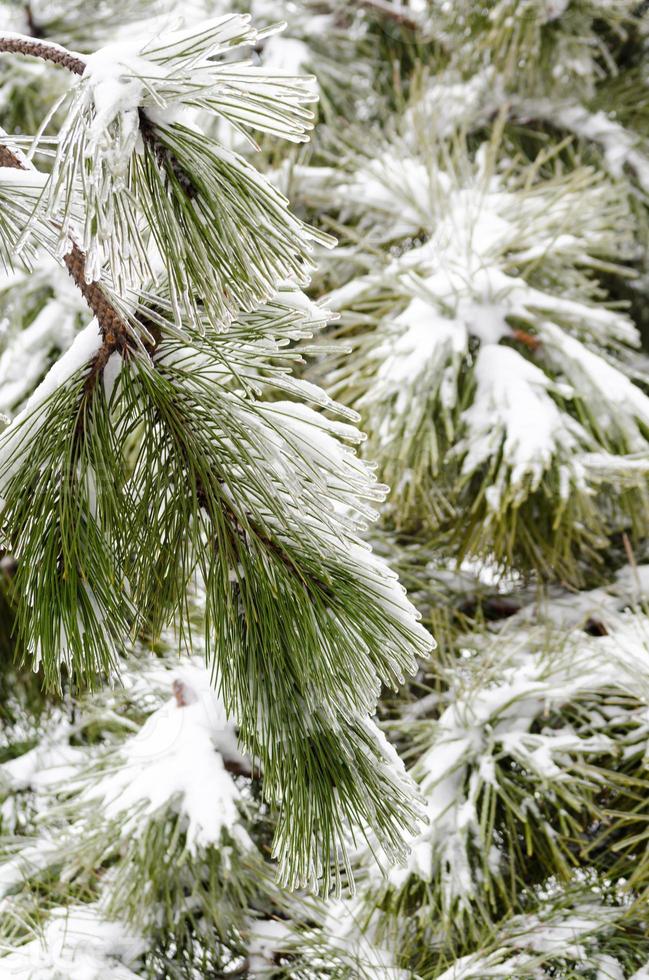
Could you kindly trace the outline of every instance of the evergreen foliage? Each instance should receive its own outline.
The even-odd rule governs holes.
[[[543,977],[638,980],[649,977],[648,889],[649,709],[649,363],[648,356],[649,10],[636,0],[358,0],[220,0],[107,2],[0,3],[0,833],[0,975],[47,980],[244,977],[421,980]]]

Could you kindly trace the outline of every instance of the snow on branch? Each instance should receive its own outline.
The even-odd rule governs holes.
[[[147,43],[140,40],[102,49],[71,69],[81,76],[73,88],[47,195],[51,217],[59,223],[61,244],[72,234],[86,256],[84,272],[88,284],[96,280],[106,259],[118,288],[152,275],[149,241],[152,236],[162,256],[171,285],[176,319],[198,317],[198,297],[204,297],[213,324],[223,327],[239,310],[251,310],[257,300],[269,297],[280,281],[290,273],[305,281],[313,243],[329,240],[289,215],[286,201],[252,166],[200,131],[196,115],[203,110],[238,127],[257,129],[291,140],[304,140],[313,118],[308,107],[317,97],[312,80],[257,68],[246,61],[217,60],[240,46],[253,44],[266,34],[254,31],[245,15],[230,15]],[[86,216],[79,224],[70,208],[81,196]],[[142,213],[148,221],[148,232],[142,227]]]
[[[584,633],[521,629],[516,617],[493,641],[497,656],[489,643],[482,644],[464,682],[454,677],[448,705],[436,722],[408,722],[421,752],[414,769],[428,805],[429,825],[415,842],[405,868],[391,871],[389,887],[399,891],[415,878],[427,883],[430,907],[450,916],[459,911],[469,915],[490,889],[511,876],[524,876],[515,836],[511,838],[505,813],[514,811],[525,822],[531,851],[540,862],[548,845],[557,858],[563,848],[567,860],[573,834],[579,833],[584,810],[590,814],[583,847],[587,847],[590,834],[606,836],[608,824],[600,815],[599,787],[608,786],[615,795],[615,777],[606,773],[620,752],[639,763],[646,747],[649,676],[647,669],[647,619],[641,612],[609,619],[610,635],[589,637]],[[491,808],[498,798],[505,809],[497,816]],[[618,710],[610,711],[610,694],[615,694]]]
[[[632,216],[627,202],[599,175],[586,165],[562,173],[543,152],[533,164],[512,163],[495,137],[472,154],[460,139],[450,151],[437,134],[417,147],[397,139],[372,161],[351,153],[347,165],[354,168],[343,187],[338,214],[349,230],[349,254],[370,268],[331,291],[326,303],[342,317],[336,336],[353,348],[323,374],[334,393],[360,412],[371,434],[367,453],[378,457],[381,477],[392,487],[389,508],[398,527],[416,527],[423,518],[435,532],[453,521],[460,554],[491,552],[503,565],[521,561],[544,571],[575,570],[574,556],[605,541],[605,528],[594,498],[602,481],[581,456],[599,451],[627,456],[646,448],[644,419],[649,405],[630,351],[639,345],[639,334],[627,312],[600,302],[599,270],[625,278],[635,274],[621,262],[633,259]],[[307,199],[323,201],[332,173],[316,169],[304,177]],[[644,490],[638,466],[624,465],[626,485],[634,487],[638,507]],[[468,526],[458,529],[455,514],[469,513]],[[540,545],[532,543],[541,525],[548,529]],[[577,226],[572,218],[577,207],[584,218]]]

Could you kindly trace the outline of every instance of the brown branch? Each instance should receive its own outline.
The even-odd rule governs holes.
[[[2,144],[0,144],[0,167],[4,167],[18,169],[24,169],[24,168],[19,158],[10,150]]]
[[[80,56],[60,46],[42,42],[26,37],[3,37],[0,33],[0,53],[17,53],[38,58],[47,62],[60,66],[77,75],[83,75],[87,62]],[[182,188],[189,198],[194,198],[198,192],[193,182],[175,158],[173,154],[161,141],[156,133],[154,125],[147,116],[144,109],[140,107],[138,111],[138,118],[143,140],[150,145],[160,169],[166,172],[172,171]]]
[[[388,0],[357,0],[359,5],[388,18],[412,30],[417,30],[422,25],[414,18],[409,10],[400,6],[396,7]]]
[[[24,8],[30,36],[34,38],[44,38],[45,34],[36,22],[34,16],[31,3],[26,3]]]
[[[82,75],[86,66],[85,60],[79,56],[57,45],[46,43],[26,37],[4,37],[0,36],[0,53],[15,53],[35,57],[53,64],[60,66],[77,75]]]
[[[534,352],[538,350],[541,345],[541,342],[539,338],[521,329],[515,329],[512,334],[513,338],[525,346],[531,351]]]
[[[85,277],[85,255],[74,243],[70,252],[65,255],[63,260],[70,275],[82,294],[99,325],[103,342],[101,347],[94,356],[84,387],[84,393],[90,393],[101,375],[112,353],[116,351],[124,352],[128,348],[132,347],[133,343],[127,323],[111,303],[98,282],[87,283]],[[18,156],[5,145],[0,144],[0,166],[23,170],[27,169]]]

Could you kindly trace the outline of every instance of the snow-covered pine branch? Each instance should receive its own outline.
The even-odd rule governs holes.
[[[46,979],[235,976],[385,980],[549,977],[577,980],[647,980],[647,553],[648,229],[646,190],[649,102],[646,0],[408,0],[351,4],[343,0],[101,2],[89,17],[83,0],[0,2],[1,237],[0,410],[14,420],[0,437],[5,535],[0,567],[0,973]],[[317,878],[341,892],[335,900],[288,889]],[[439,640],[433,658],[424,658],[430,643],[410,601]],[[332,230],[342,244],[322,253]],[[398,569],[409,603],[388,568]]]
[[[85,58],[59,50],[57,45],[9,35],[0,38],[0,51],[17,51],[52,61],[81,77],[70,91],[48,194],[50,215],[60,222],[62,246],[71,232],[86,255],[86,280],[96,280],[105,261],[119,289],[154,273],[154,249],[167,274],[177,323],[185,317],[197,323],[201,307],[214,327],[224,326],[239,309],[251,310],[256,302],[269,297],[277,281],[291,274],[304,283],[311,265],[312,242],[327,243],[328,239],[292,216],[282,195],[242,157],[209,136],[200,127],[201,111],[244,130],[257,130],[297,141],[306,139],[312,116],[307,106],[318,98],[311,80],[256,68],[247,61],[215,61],[244,45],[251,46],[264,37],[251,27],[249,16],[229,15],[188,30],[104,48]],[[83,201],[84,219],[78,223],[71,209],[79,195]]]
[[[635,487],[606,522],[596,496],[609,458],[611,483],[616,480],[613,458],[645,452],[649,403],[642,387],[646,378],[631,358],[640,336],[626,313],[602,304],[598,275],[633,276],[622,260],[633,261],[633,218],[623,195],[586,165],[564,174],[549,153],[527,165],[511,161],[502,142],[484,143],[475,157],[460,142],[451,156],[441,140],[424,141],[416,154],[399,143],[364,164],[359,156],[349,159],[354,169],[338,194],[340,218],[359,243],[335,268],[347,271],[348,281],[328,295],[327,303],[343,317],[336,337],[349,343],[353,353],[319,374],[342,400],[360,410],[370,432],[369,455],[379,460],[381,476],[393,489],[389,504],[397,527],[443,530],[459,554],[493,555],[505,565],[520,562],[545,573],[574,575],[576,556],[604,544],[608,533],[646,508],[643,471],[639,467]],[[332,172],[321,171],[306,179],[307,194],[318,200],[325,195]],[[351,258],[382,245],[369,271],[355,276]],[[596,475],[589,469],[593,452],[604,452]],[[578,228],[572,220],[577,201],[584,217]]]
[[[409,782],[369,723],[382,683],[397,685],[432,644],[393,574],[360,541],[359,534],[385,492],[351,448],[361,438],[353,427],[328,418],[346,413],[315,386],[288,377],[294,356],[283,347],[321,327],[325,315],[298,293],[310,233],[287,211],[286,203],[250,166],[191,127],[182,129],[184,146],[197,146],[186,160],[174,143],[182,128],[155,113],[192,109],[301,140],[309,118],[302,106],[313,99],[309,82],[213,59],[257,38],[247,18],[233,15],[126,50],[105,51],[80,61],[43,41],[33,51],[82,75],[72,97],[51,178],[44,180],[33,218],[58,232],[63,260],[95,317],[48,373],[1,438],[4,539],[16,559],[17,634],[50,685],[59,686],[61,674],[92,679],[118,669],[120,647],[144,627],[157,632],[174,616],[187,620],[186,593],[198,579],[206,589],[208,654],[218,667],[225,703],[239,721],[243,744],[261,760],[267,799],[283,808],[275,842],[283,877],[290,884],[337,881],[350,823],[374,829],[392,858],[403,857],[402,827],[415,828],[419,810]],[[117,254],[143,258],[142,264],[103,263],[96,245],[103,234]],[[203,168],[201,152],[222,163],[218,188]],[[0,48],[29,52],[32,40],[5,36]],[[10,178],[25,183],[33,171],[17,157]],[[164,204],[164,216],[150,210],[150,194]],[[293,400],[269,401],[274,388]],[[179,295],[190,303],[180,317]],[[200,224],[201,245],[191,239]]]

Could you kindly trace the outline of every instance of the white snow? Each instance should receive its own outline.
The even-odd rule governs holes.
[[[545,0],[545,7],[546,17],[548,21],[551,21],[559,19],[569,7],[571,0]]]
[[[649,399],[616,365],[640,339],[629,315],[594,301],[584,267],[597,267],[603,255],[631,257],[631,216],[613,200],[608,184],[584,169],[578,177],[521,183],[521,177],[498,173],[490,163],[487,145],[481,146],[474,160],[446,162],[391,149],[358,169],[347,185],[344,213],[354,213],[367,233],[384,241],[402,235],[404,250],[386,261],[384,268],[350,280],[326,297],[329,305],[359,326],[348,362],[331,377],[343,400],[350,391],[387,466],[387,480],[396,481],[390,467],[396,455],[403,465],[404,483],[396,483],[397,495],[407,489],[408,470],[424,465],[421,454],[430,452],[432,469],[440,465],[432,429],[445,427],[466,477],[494,463],[498,465],[486,498],[492,514],[498,512],[505,497],[516,506],[538,489],[545,474],[551,470],[564,500],[575,490],[590,494],[601,480],[617,472],[630,484],[642,477],[646,442],[639,425],[647,425]],[[472,404],[463,412],[459,429],[453,410],[458,402],[460,377],[473,366],[476,388]],[[610,433],[619,437],[624,460],[604,460],[602,439]],[[577,391],[597,420],[595,427],[577,419],[570,403]],[[510,338],[531,348],[528,358],[500,342]],[[558,267],[564,267],[568,289],[558,284]],[[421,244],[407,240],[416,232],[429,234]],[[479,353],[469,356],[471,339],[480,341]],[[330,174],[320,173],[323,191],[330,186]],[[526,268],[535,271],[535,285],[526,282]],[[548,366],[560,373],[559,381],[552,380]],[[548,276],[539,275],[548,262]],[[578,206],[581,221],[573,220]]]
[[[312,56],[308,47],[302,40],[276,35],[269,38],[264,45],[262,55],[262,62],[265,68],[271,71],[279,70],[289,75],[301,75],[311,60]]]
[[[143,103],[145,87],[139,75],[145,77],[152,72],[152,66],[143,59],[137,57],[138,40],[129,46],[122,42],[102,48],[88,57],[83,77],[85,84],[86,97],[94,107],[94,117],[90,126],[89,139],[86,155],[91,158],[99,149],[115,176],[124,176],[140,135],[138,109]],[[113,133],[110,128],[119,118],[119,128]]]
[[[330,900],[327,904],[323,932],[327,938],[328,954],[332,954],[354,970],[354,976],[362,980],[408,980],[410,972],[398,967],[393,949],[388,945],[378,941],[376,935],[376,923],[371,921],[359,902],[354,900]],[[311,962],[316,969],[320,963],[315,955]]]
[[[40,172],[33,168],[23,170],[16,167],[0,167],[0,188],[19,188],[41,190],[46,185],[48,178],[48,174]]]
[[[276,954],[296,943],[296,937],[288,923],[278,919],[256,919],[250,921],[249,926],[247,944],[248,975],[252,977],[264,977],[272,973],[277,968],[274,959]]]
[[[592,617],[611,629],[620,628],[621,613],[630,608],[636,607],[649,597],[649,565],[628,565],[620,569],[613,582],[595,589],[577,592],[568,592],[559,588],[550,588],[547,594],[523,607],[511,620],[511,624],[530,624],[538,619],[564,631],[582,627]]]
[[[0,357],[0,412],[8,413],[32,392],[38,379],[44,374],[51,353],[71,344],[74,333],[77,310],[69,305],[64,297],[55,296],[46,303],[29,325],[12,336]]]
[[[96,905],[77,905],[53,910],[44,926],[42,935],[16,948],[7,955],[0,957],[0,974],[21,980],[134,980],[141,975],[140,957],[147,948],[147,943],[124,923],[108,921]]]
[[[65,743],[63,731],[53,733],[52,739],[7,762],[0,765],[0,783],[7,781],[13,790],[31,788],[38,790],[64,782],[76,774],[79,765],[86,759],[85,753],[79,748]]]
[[[102,774],[97,783],[86,790],[83,796],[90,801],[101,801],[106,819],[118,818],[123,822],[123,834],[137,834],[143,831],[142,814],[151,817],[171,806],[186,817],[186,846],[191,853],[211,844],[218,844],[225,829],[244,850],[253,846],[240,818],[241,793],[224,765],[224,757],[242,758],[238,752],[233,723],[227,718],[223,704],[212,687],[207,670],[187,665],[174,672],[175,695],[149,717],[140,731],[122,746],[120,762]]]
[[[337,198],[348,205],[352,211],[362,211],[365,207],[372,217],[372,227],[378,222],[386,222],[385,239],[390,240],[416,234],[420,229],[429,227],[430,213],[434,206],[431,196],[440,191],[431,180],[429,170],[425,163],[414,158],[388,152],[368,162],[365,168],[354,173],[350,181],[341,184],[337,179],[335,190]],[[441,173],[436,176],[441,183],[445,183],[445,175]],[[375,226],[370,231],[375,236]]]
[[[646,427],[649,423],[649,397],[620,370],[555,324],[547,321],[542,321],[539,326],[539,333],[543,340],[546,353],[550,361],[579,394],[607,438],[613,437],[623,441],[624,451],[646,453],[647,444],[639,423]]]
[[[474,664],[464,692],[461,684],[437,722],[430,722],[431,746],[421,754],[414,769],[427,805],[428,825],[414,842],[405,867],[392,870],[388,880],[398,889],[413,875],[426,880],[439,879],[445,908],[452,909],[456,901],[467,907],[480,885],[481,869],[474,866],[471,856],[473,848],[489,849],[489,865],[495,874],[500,864],[496,841],[483,840],[476,804],[486,787],[498,785],[502,760],[515,759],[529,785],[531,806],[536,788],[546,793],[570,777],[570,760],[605,754],[620,748],[619,732],[607,732],[606,713],[598,692],[615,690],[649,705],[649,620],[642,613],[617,617],[612,635],[593,638],[579,631],[566,637],[565,633],[518,634],[517,641],[503,633]],[[546,717],[550,710],[571,702],[579,703],[586,715],[601,711],[602,722],[598,731],[574,729],[571,724],[531,732],[532,724]],[[542,930],[533,933],[534,948],[540,948],[546,934]],[[640,706],[638,719],[648,710]]]
[[[600,144],[606,165],[612,176],[619,179],[623,177],[626,164],[633,169],[641,186],[645,191],[649,191],[649,160],[641,137],[629,130],[602,111],[592,112],[584,106],[577,103],[564,103],[548,100],[523,100],[514,106],[516,113],[525,117],[535,117],[545,119],[570,131],[583,138]]]
[[[86,328],[79,332],[66,352],[53,365],[27,402],[24,412],[28,414],[32,412],[42,404],[80,370],[88,365],[101,346],[102,342],[102,334],[97,320],[93,318]]]
[[[30,442],[45,423],[47,419],[47,401],[78,372],[88,365],[101,346],[102,336],[97,320],[93,318],[88,326],[79,332],[66,352],[58,359],[32,394],[22,410],[0,436],[0,492],[19,468],[29,448]]]
[[[424,376],[452,375],[457,371],[462,357],[467,351],[469,337],[465,325],[460,320],[446,318],[430,303],[419,297],[415,297],[404,311],[395,318],[394,327],[376,347],[371,356],[379,362],[376,373],[379,384],[368,392],[360,404],[371,404],[391,396],[395,397],[395,411],[401,415],[410,407],[410,388],[424,382]],[[456,386],[452,384],[442,385],[442,399],[448,408],[453,408],[456,396]]]
[[[462,130],[468,130],[484,123],[500,106],[505,98],[502,82],[490,66],[470,74],[466,79],[454,68],[440,72],[430,81],[421,97],[405,112],[404,129],[408,132],[415,134],[413,142],[417,139],[417,131],[423,127],[431,127],[441,138],[447,138]]]
[[[503,464],[487,492],[488,503],[495,511],[499,506],[507,486],[516,501],[522,501],[529,492],[537,489],[544,474],[557,456],[568,467],[571,455],[579,448],[578,436],[585,442],[586,437],[557,406],[550,394],[554,387],[551,380],[544,372],[513,349],[499,345],[484,345],[479,351],[475,368],[476,391],[471,405],[463,414],[463,437],[453,450],[463,457],[462,472],[470,475],[502,452]]]
[[[539,977],[548,975],[542,967],[552,964],[555,968],[566,961],[577,965],[577,971],[581,973],[581,967],[597,968],[597,980],[625,980],[617,958],[597,952],[598,942],[609,934],[622,910],[597,904],[592,901],[562,909],[544,908],[538,913],[515,916],[505,923],[494,936],[494,944],[497,948],[486,954],[477,953],[459,958],[452,966],[439,976],[438,980],[485,980],[490,977],[511,980],[515,977]]]
[[[13,855],[0,863],[0,899],[11,892],[25,881],[25,879],[52,865],[56,860],[60,852],[60,844],[58,840],[52,840],[47,834],[43,834],[32,842],[19,848]]]

